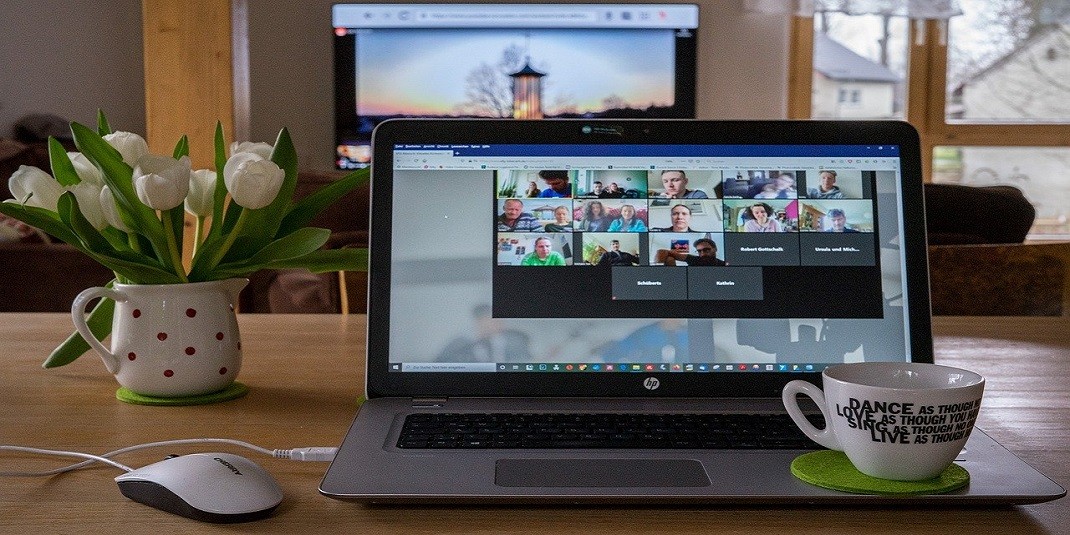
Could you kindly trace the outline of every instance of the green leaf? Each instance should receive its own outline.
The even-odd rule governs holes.
[[[222,269],[232,269],[238,267],[255,267],[260,265],[294,258],[306,255],[322,247],[330,236],[330,231],[326,229],[312,228],[303,228],[272,242],[255,254],[246,259],[217,266]]]
[[[242,235],[251,239],[243,241],[249,245],[243,248],[233,247],[227,255],[231,257],[247,257],[264,247],[278,235],[282,219],[289,209],[296,186],[297,174],[297,154],[287,129],[283,128],[280,132],[275,143],[271,159],[285,171],[283,183],[277,196],[270,204],[262,208],[250,211],[247,222],[242,231]],[[224,227],[223,232],[228,232]]]
[[[177,144],[173,152],[173,158],[177,160],[183,156],[189,156],[189,147],[188,136],[183,135]]]
[[[223,172],[227,159],[224,132],[221,123],[217,121],[214,140],[215,158],[215,163],[217,178],[213,202],[212,224],[209,230],[209,237],[218,237],[223,233],[224,209],[227,193],[223,176]]]
[[[235,267],[232,263],[232,267],[220,266],[212,272],[213,280],[237,277],[245,277],[261,269],[307,269],[314,273],[319,273],[339,271],[367,271],[369,255],[367,248],[343,248],[345,249],[317,250],[303,256],[281,260],[258,266]]]
[[[53,177],[63,186],[72,186],[77,185],[81,181],[70,158],[67,154],[65,147],[51,135],[48,139],[48,146]]]
[[[299,228],[306,226],[317,214],[349,192],[368,183],[370,179],[370,168],[365,168],[349,173],[344,177],[320,189],[297,202],[284,217],[279,230],[279,235],[286,235]]]
[[[71,128],[76,144],[81,152],[101,169],[105,181],[115,198],[119,211],[125,214],[124,221],[133,229],[147,238],[152,245],[158,259],[167,259],[169,253],[161,225],[154,210],[140,202],[134,189],[132,178],[132,168],[123,161],[120,154],[99,135],[78,123],[72,123]]]
[[[35,227],[64,242],[80,247],[80,240],[73,230],[66,226],[57,213],[43,208],[22,205],[16,202],[0,202],[0,213],[17,219],[31,226]]]
[[[60,215],[64,222],[74,230],[80,241],[76,246],[96,261],[130,280],[140,284],[167,284],[184,282],[179,276],[158,266],[155,259],[132,252],[116,250],[85,218],[78,208],[76,198],[68,191],[60,197],[58,204]]]
[[[90,346],[76,330],[62,343],[53,350],[42,365],[45,369],[63,366],[72,362],[90,350]],[[86,322],[92,333],[100,339],[105,338],[111,333],[115,302],[107,298],[101,298],[87,317]],[[114,280],[105,285],[110,288],[115,284]]]
[[[103,110],[98,109],[97,122],[97,131],[100,136],[104,136],[113,133],[107,119],[103,111]]]

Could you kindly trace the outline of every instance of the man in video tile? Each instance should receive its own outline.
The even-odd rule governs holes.
[[[639,260],[638,256],[620,250],[620,240],[611,240],[611,250],[602,254],[596,265],[627,266],[639,265]]]
[[[662,184],[665,190],[660,196],[675,199],[687,198],[690,199],[703,199],[708,198],[707,194],[700,190],[695,190],[687,189],[688,181],[685,171],[681,170],[666,170],[661,173]]]
[[[524,212],[524,207],[523,202],[518,199],[507,199],[503,205],[503,212],[497,219],[497,229],[501,232],[535,232],[542,231],[543,227],[531,213]]]
[[[823,170],[819,172],[820,180],[820,186],[817,188],[809,188],[807,192],[808,197],[814,199],[842,199],[844,195],[840,188],[836,186],[837,172],[832,170]]]
[[[541,192],[539,197],[544,198],[553,198],[572,197],[572,191],[568,170],[540,170],[538,175],[549,187]]]
[[[688,266],[723,266],[727,265],[725,261],[717,258],[717,246],[713,241],[707,238],[702,238],[695,240],[694,246],[698,255],[694,255],[690,254],[686,251],[663,249],[659,249],[655,254],[655,261],[668,266],[675,266],[677,261],[686,262]]]
[[[846,216],[844,210],[838,208],[834,208],[829,210],[826,216],[830,223],[829,228],[825,229],[825,232],[837,232],[856,233],[860,231],[846,226]]]
[[[552,241],[547,237],[543,236],[536,239],[534,245],[535,251],[525,256],[521,262],[521,266],[565,266],[566,264],[563,256],[559,253],[552,250]]]

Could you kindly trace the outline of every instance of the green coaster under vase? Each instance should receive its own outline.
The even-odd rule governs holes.
[[[859,472],[843,452],[828,450],[821,450],[804,454],[794,459],[791,465],[791,472],[798,479],[819,487],[851,493],[887,495],[913,495],[938,494],[953,491],[966,485],[970,478],[968,471],[957,464],[952,464],[935,478],[919,481],[899,481],[877,478]]]
[[[210,404],[236,399],[248,394],[249,388],[241,382],[234,382],[222,390],[212,393],[193,396],[179,397],[157,397],[138,394],[124,387],[120,387],[116,392],[116,398],[126,403],[142,405],[165,406],[184,406]]]

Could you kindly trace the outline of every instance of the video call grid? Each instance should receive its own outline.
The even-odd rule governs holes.
[[[840,251],[839,240],[845,243],[849,252],[859,243],[866,250],[872,242],[875,217],[871,171],[822,169],[773,169],[741,168],[737,170],[644,170],[632,169],[584,170],[496,170],[496,265],[591,265],[606,261],[606,254],[615,254],[614,265],[664,265],[663,248],[695,256],[695,242],[703,238],[713,242],[717,258],[736,265],[834,265],[819,252]],[[823,233],[810,249],[784,237]],[[561,259],[544,263],[537,256],[539,240]],[[862,261],[847,262],[859,265],[872,264],[872,252],[863,254]]]

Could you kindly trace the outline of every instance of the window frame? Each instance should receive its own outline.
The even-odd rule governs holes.
[[[946,119],[946,80],[947,58],[946,31],[946,23],[935,20],[915,20],[909,26],[908,64],[905,119],[920,132],[924,181],[931,182],[934,150],[938,146],[1008,146],[1065,147],[1070,135],[1070,122],[1060,124],[996,123],[949,123]],[[814,18],[793,16],[790,31],[787,111],[789,119],[810,119],[812,111],[814,24]]]

